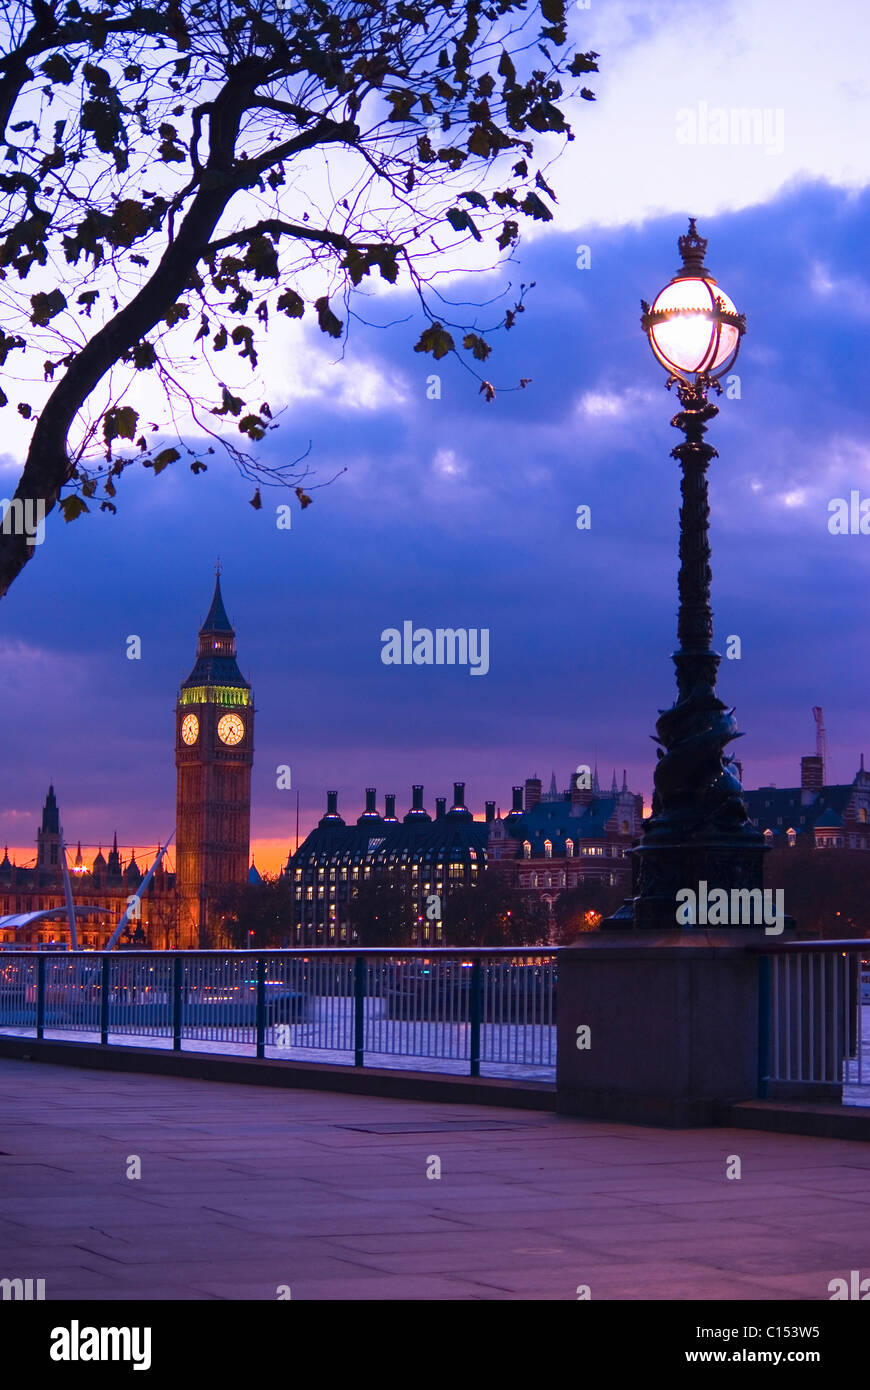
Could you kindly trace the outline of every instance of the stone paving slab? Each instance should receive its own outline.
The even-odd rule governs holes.
[[[827,1300],[829,1280],[857,1267],[870,1276],[870,1151],[861,1143],[740,1129],[666,1130],[584,1121],[549,1113],[301,1090],[271,1089],[143,1074],[123,1075],[0,1058],[0,1277],[45,1278],[47,1299],[124,1300],[271,1300],[285,1283],[296,1301],[412,1301],[575,1300],[577,1285],[589,1284],[593,1299]],[[742,1159],[741,1179],[725,1178],[728,1155]],[[142,1178],[125,1176],[131,1154],[142,1159]],[[426,1178],[433,1155],[441,1162],[441,1179]]]

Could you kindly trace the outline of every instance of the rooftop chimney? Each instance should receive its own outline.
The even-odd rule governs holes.
[[[339,815],[337,811],[337,798],[338,794],[336,790],[327,790],[327,809],[325,814],[321,819],[319,823],[321,826],[325,824],[334,824],[337,826],[344,826],[345,823]]]
[[[385,794],[385,811],[383,820],[396,823],[395,806],[396,798],[395,794]]]
[[[525,810],[530,810],[535,806],[540,803],[542,794],[542,783],[540,778],[527,778],[525,782]]]
[[[453,790],[453,803],[449,815],[455,819],[473,820],[473,815],[465,805],[465,782],[455,782]]]
[[[365,812],[359,818],[357,824],[362,824],[367,822],[381,819],[376,809],[376,788],[366,788],[365,792],[366,802]]]
[[[571,774],[571,783],[570,798],[572,807],[584,807],[590,804],[593,798],[593,794],[591,786],[591,779],[586,773],[582,774],[575,772]]]
[[[496,805],[495,800],[487,800],[485,803],[485,819],[488,824],[495,819]]]
[[[512,789],[512,808],[508,816],[515,817],[523,814],[523,786],[514,786]]]
[[[436,799],[435,805],[436,807],[436,821],[442,819],[446,813],[446,798],[442,797]]]
[[[422,784],[414,784],[412,788],[412,806],[410,810],[404,818],[404,823],[419,822],[431,820],[423,805],[423,791],[424,789]]]

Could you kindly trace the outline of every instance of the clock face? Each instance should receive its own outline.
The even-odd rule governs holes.
[[[236,745],[241,741],[244,735],[244,724],[241,718],[235,714],[227,714],[219,720],[217,728],[218,736],[225,745]]]
[[[181,731],[183,740],[187,745],[191,745],[195,743],[198,737],[199,729],[199,721],[195,715],[189,714],[183,720]]]

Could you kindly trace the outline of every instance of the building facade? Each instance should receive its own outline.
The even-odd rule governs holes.
[[[763,832],[766,841],[771,847],[808,845],[814,848],[870,849],[870,774],[865,769],[862,754],[859,769],[850,784],[823,785],[823,762],[819,756],[801,758],[801,786],[791,788],[763,787],[744,793],[752,823]]]
[[[400,822],[395,813],[396,795],[386,795],[383,815],[376,809],[376,788],[366,788],[365,809],[352,826],[338,814],[337,791],[327,791],[327,812],[289,860],[285,870],[291,886],[293,906],[288,945],[311,946],[347,945],[353,943],[348,908],[360,885],[375,875],[386,873],[403,884],[409,893],[413,937],[419,945],[443,942],[440,908],[429,900],[442,900],[454,886],[476,883],[485,865],[489,822],[495,817],[495,802],[487,803],[487,821],[477,821],[464,803],[465,783],[454,783],[453,803],[448,810],[446,798],[437,799],[434,819],[423,805],[423,785],[412,787],[412,805]]]
[[[538,778],[527,779],[524,787],[514,787],[512,811],[504,818],[496,818],[490,828],[487,857],[491,867],[515,887],[543,903],[550,912],[560,894],[590,880],[631,891],[631,862],[626,853],[640,836],[643,818],[643,797],[629,790],[625,773],[620,789],[614,772],[610,792],[602,792],[596,770],[587,788],[578,774],[572,772],[567,790],[559,792],[553,775],[548,793],[543,793]]]
[[[14,930],[0,928],[0,945],[32,947],[69,944],[61,860],[63,836],[55,790],[50,785],[36,836],[35,864],[20,867],[10,860],[7,847],[0,865],[0,917],[57,909],[58,918],[44,919]],[[128,857],[122,856],[115,833],[112,848],[106,857],[101,846],[89,867],[84,861],[80,842],[69,870],[75,903],[98,907],[100,912],[77,918],[78,944],[82,949],[101,949],[111,937],[157,852],[156,848],[139,866],[134,848]],[[178,903],[174,875],[160,866],[141,900],[138,917],[132,917],[121,944],[146,944],[166,950],[177,944]]]
[[[596,774],[589,788],[579,787],[574,773],[568,792],[558,793],[554,777],[547,795],[536,777],[513,789],[513,809],[503,817],[496,813],[496,801],[486,801],[484,817],[477,821],[465,803],[465,783],[455,783],[451,806],[444,797],[436,799],[434,818],[424,809],[422,784],[413,786],[411,807],[400,821],[395,815],[395,794],[386,795],[383,814],[377,810],[375,788],[367,788],[365,809],[352,826],[338,814],[337,792],[328,791],[326,813],[286,865],[293,901],[291,930],[285,944],[304,946],[351,945],[353,938],[349,906],[360,885],[380,873],[402,881],[410,895],[412,938],[419,945],[450,943],[437,912],[454,887],[479,883],[488,866],[510,884],[551,908],[559,893],[590,877],[629,888],[632,874],[625,853],[640,832],[643,798],[613,784],[610,794],[602,795]]]

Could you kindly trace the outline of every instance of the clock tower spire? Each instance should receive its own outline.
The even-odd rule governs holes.
[[[247,881],[250,843],[250,787],[253,756],[253,695],[237,664],[235,635],[222,599],[219,561],[211,606],[199,632],[197,656],[193,669],[181,686],[176,709],[177,824],[177,882],[181,900],[179,946],[189,948],[217,946],[220,897],[230,885]]]

